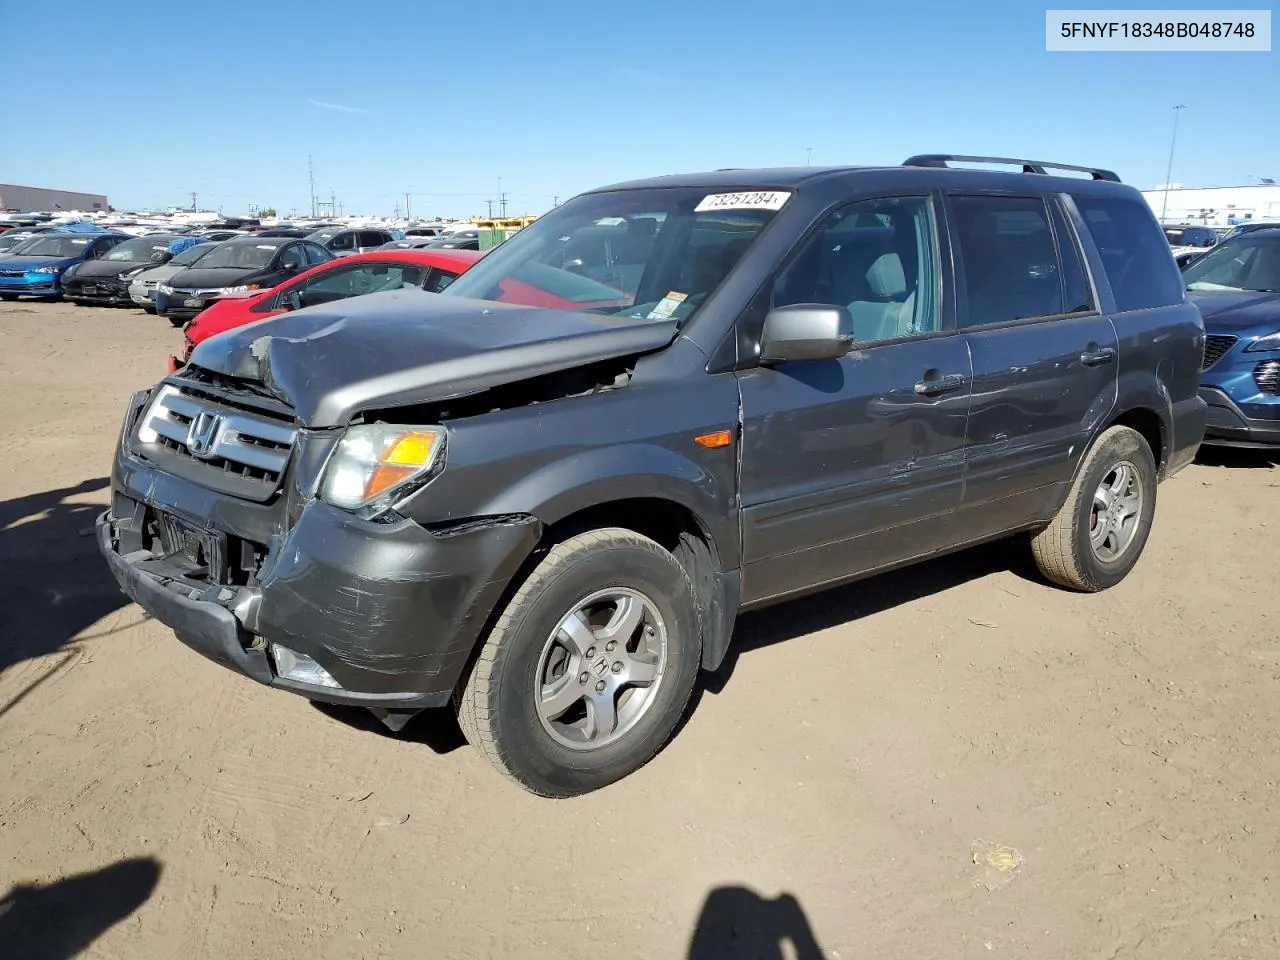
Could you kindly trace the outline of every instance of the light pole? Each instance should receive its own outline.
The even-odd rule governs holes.
[[[1168,164],[1167,168],[1161,217],[1161,223],[1164,224],[1167,211],[1167,206],[1176,141],[1179,114],[1181,110],[1186,108],[1186,104],[1177,104],[1172,107],[1175,115]]]
[[[806,166],[811,166],[811,159],[812,147],[806,147]]]

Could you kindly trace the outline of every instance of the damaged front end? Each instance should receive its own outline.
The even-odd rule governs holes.
[[[428,527],[390,511],[369,519],[316,498],[317,486],[342,432],[299,427],[285,406],[255,386],[191,370],[131,399],[114,464],[112,506],[97,522],[98,543],[123,591],[200,653],[255,680],[317,700],[369,707],[394,729],[416,710],[447,703],[475,642],[506,584],[541,536],[541,524],[527,514],[465,520]]]

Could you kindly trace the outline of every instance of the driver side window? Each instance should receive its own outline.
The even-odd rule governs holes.
[[[774,282],[770,307],[807,303],[843,306],[851,312],[855,343],[870,343],[939,331],[937,244],[932,200],[926,196],[878,198],[853,203],[830,214]]]

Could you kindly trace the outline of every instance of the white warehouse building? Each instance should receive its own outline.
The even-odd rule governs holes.
[[[1157,217],[1167,223],[1192,223],[1215,227],[1226,227],[1249,220],[1280,220],[1280,184],[1265,182],[1253,185],[1198,188],[1184,188],[1178,184],[1171,184],[1169,190],[1157,189],[1142,191]]]

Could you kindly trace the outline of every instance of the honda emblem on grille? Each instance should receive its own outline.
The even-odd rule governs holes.
[[[211,454],[221,426],[221,417],[212,413],[202,411],[193,418],[188,429],[186,444],[191,455],[198,458],[208,458]]]

